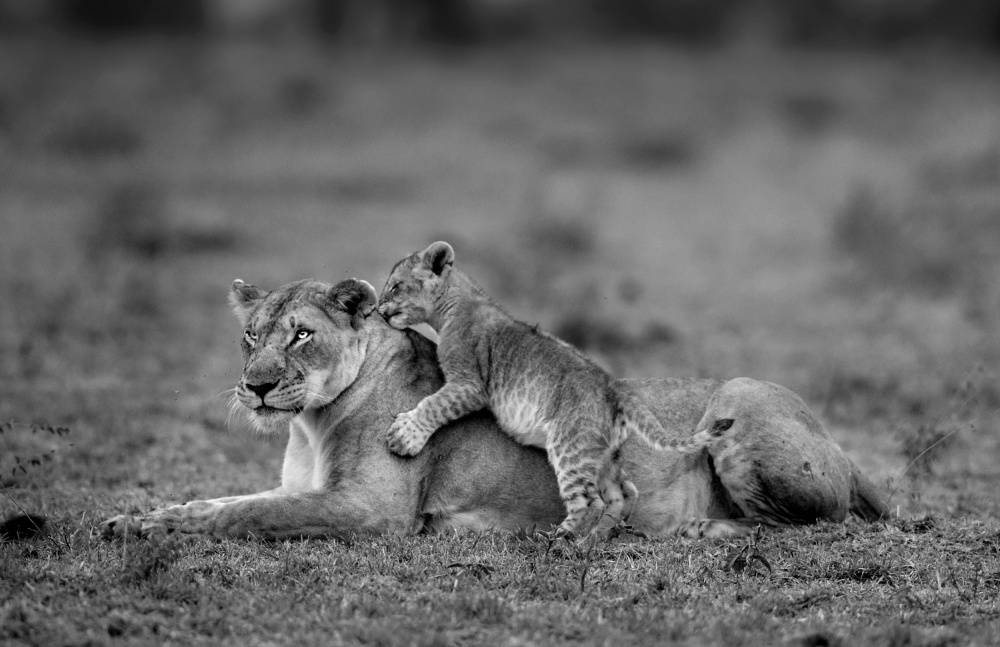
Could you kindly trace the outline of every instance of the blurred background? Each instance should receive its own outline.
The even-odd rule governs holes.
[[[961,428],[916,461],[895,504],[966,514],[996,514],[998,384],[1000,280],[1000,2],[966,0],[0,0],[0,422],[69,425],[75,444],[59,451],[58,469],[18,477],[37,507],[157,501],[241,492],[274,483],[281,441],[246,443],[240,423],[227,421],[226,392],[240,375],[239,331],[225,298],[235,277],[268,288],[301,278],[365,278],[380,289],[393,262],[439,238],[454,244],[460,264],[517,317],[544,325],[623,376],[754,376],[786,385],[804,396],[845,447],[881,485],[954,429]],[[55,438],[5,434],[0,466],[7,475],[12,451],[44,451]]]

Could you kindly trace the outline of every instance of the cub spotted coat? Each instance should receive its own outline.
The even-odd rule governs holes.
[[[545,448],[568,512],[560,531],[582,533],[592,530],[605,512],[616,522],[635,490],[622,471],[619,450],[630,432],[635,432],[652,446],[691,452],[703,446],[700,441],[671,438],[642,402],[583,354],[557,338],[513,318],[483,292],[467,275],[454,268],[454,251],[447,242],[437,242],[397,263],[391,272],[377,309],[397,329],[426,322],[439,333],[438,357],[447,382],[439,391],[424,398],[415,409],[399,414],[389,433],[389,448],[399,455],[417,455],[438,427],[488,406],[504,431],[523,444]]]

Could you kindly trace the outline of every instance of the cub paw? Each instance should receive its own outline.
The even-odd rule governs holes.
[[[595,485],[588,485],[585,491],[566,500],[566,504],[568,513],[566,519],[558,526],[557,532],[570,536],[583,537],[596,528],[604,513],[605,505]]]
[[[631,516],[639,499],[639,493],[633,482],[629,480],[622,480],[621,485],[622,492],[624,499],[624,504],[621,517],[622,523],[627,522]]]
[[[599,525],[602,530],[613,528],[625,523],[631,515],[638,499],[638,491],[634,484],[625,478],[620,471],[616,476],[603,480],[599,486],[600,496],[605,506]]]
[[[430,433],[414,422],[413,412],[403,412],[398,414],[387,435],[387,443],[391,452],[403,456],[413,456],[419,453],[425,445]]]

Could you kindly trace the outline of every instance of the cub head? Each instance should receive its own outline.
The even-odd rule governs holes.
[[[334,286],[311,280],[292,283],[268,292],[237,279],[232,285],[230,300],[237,317],[243,325],[242,350],[245,366],[236,388],[236,401],[249,411],[251,423],[261,432],[274,432],[286,429],[291,418],[304,410],[321,407],[331,402],[356,379],[364,359],[364,330],[367,318],[375,307],[376,295],[372,286],[364,281],[349,279]]]
[[[421,252],[416,252],[396,263],[389,275],[378,304],[378,311],[394,328],[403,329],[416,324],[427,322],[433,313],[436,298],[441,292],[452,270],[454,261],[454,249],[446,242],[440,241],[432,244]]]

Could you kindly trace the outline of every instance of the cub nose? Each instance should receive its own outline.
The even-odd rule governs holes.
[[[256,384],[247,384],[246,387],[257,395],[263,403],[266,394],[274,389],[278,384],[277,380],[276,382],[271,382]]]

